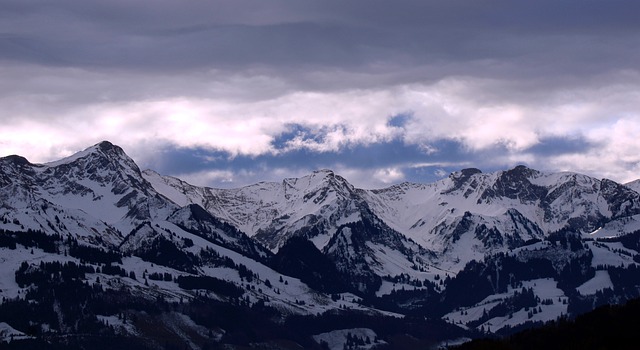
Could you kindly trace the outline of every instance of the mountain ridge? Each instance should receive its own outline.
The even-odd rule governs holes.
[[[178,336],[177,324],[215,343],[230,344],[249,335],[211,314],[203,319],[201,300],[233,313],[249,313],[262,320],[260,327],[277,327],[271,319],[330,317],[337,312],[348,319],[362,317],[388,322],[386,317],[415,316],[449,324],[455,331],[446,334],[472,335],[479,331],[496,333],[587,311],[597,304],[616,303],[640,296],[640,244],[640,194],[632,186],[575,173],[545,173],[523,166],[487,174],[475,168],[462,169],[439,181],[424,184],[405,182],[380,189],[358,189],[332,170],[322,169],[304,176],[228,189],[194,186],[182,180],[139,168],[121,147],[103,141],[69,157],[45,164],[33,164],[21,156],[0,157],[0,257],[4,267],[0,271],[0,321],[24,334],[51,337],[51,331],[29,329],[29,324],[46,324],[60,334],[77,334],[73,324],[66,321],[71,315],[106,332],[103,320],[123,326],[115,334],[143,337],[159,348],[155,334],[144,333],[145,325],[116,319],[95,301],[110,297],[119,313],[128,313]],[[61,299],[58,288],[67,288],[80,295],[92,311],[84,315],[76,313],[74,301]],[[26,320],[7,310],[23,306],[23,301],[40,309]],[[386,334],[381,328],[353,321],[351,328]],[[62,319],[48,318],[57,311],[48,309],[54,299],[64,310]],[[308,338],[336,329],[324,326],[306,330]],[[151,320],[145,314],[162,312],[164,318]],[[312,340],[296,339],[297,344],[315,344]],[[202,324],[213,327],[203,336]],[[138,309],[126,309],[132,299]],[[384,342],[397,339],[385,334]],[[243,335],[234,339],[232,329]]]

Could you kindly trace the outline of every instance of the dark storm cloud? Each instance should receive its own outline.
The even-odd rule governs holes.
[[[563,74],[589,74],[610,69],[638,68],[639,53],[640,4],[630,1],[395,1],[392,6],[386,1],[234,1],[230,2],[118,1],[91,2],[67,0],[54,2],[42,1],[8,1],[3,4],[1,15],[5,24],[0,27],[0,57],[5,60],[89,68],[173,71],[211,69],[237,70],[255,66],[294,74],[295,69],[345,69],[376,73],[394,73],[401,79],[410,80],[413,75],[403,76],[404,67],[423,67],[421,78],[437,79],[450,74],[525,76]]]
[[[451,76],[466,76],[499,80],[491,88],[471,91],[473,99],[496,101],[502,99],[524,103],[549,102],[549,92],[564,87],[598,86],[607,80],[612,72],[640,70],[640,3],[632,1],[452,1],[338,1],[209,1],[184,3],[179,1],[97,1],[63,0],[54,2],[7,0],[0,7],[0,62],[4,68],[0,91],[5,96],[47,95],[41,100],[31,101],[63,116],[66,107],[98,102],[135,101],[183,96],[199,98],[219,97],[252,100],[268,99],[296,91],[342,91],[352,89],[380,89],[405,84],[431,84]],[[246,77],[267,77],[262,86]],[[77,71],[40,71],[47,68],[69,68]]]

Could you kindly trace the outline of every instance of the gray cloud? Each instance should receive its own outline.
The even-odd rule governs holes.
[[[508,87],[497,94],[521,93],[527,102],[553,88],[591,85],[596,86],[618,71],[640,71],[639,5],[632,1],[537,1],[533,2],[493,1],[381,1],[213,1],[185,3],[178,1],[94,1],[66,0],[55,1],[4,1],[0,14],[0,61],[7,67],[29,64],[42,67],[79,69],[71,74],[64,71],[52,73],[63,86],[49,86],[50,82],[25,78],[24,68],[17,73],[18,85],[25,85],[30,94],[41,88],[67,102],[135,100],[181,95],[200,97],[215,96],[256,99],[268,98],[294,91],[327,91],[380,88],[401,84],[433,83],[451,76],[466,76],[502,80]],[[7,80],[8,87],[0,87],[3,94],[15,94],[16,81]],[[267,87],[254,85],[256,76],[265,77]],[[237,82],[247,79],[246,85]]]
[[[615,69],[636,69],[638,65],[639,41],[637,16],[640,6],[631,1],[548,1],[524,2],[502,1],[398,1],[391,5],[386,1],[269,2],[251,1],[185,3],[174,1],[102,1],[89,3],[70,0],[55,3],[11,1],[4,5],[0,57],[6,60],[97,69],[119,69],[141,71],[178,71],[206,69],[242,70],[248,67],[266,67],[287,73],[292,67],[305,70],[340,69],[382,74],[402,74],[402,67],[423,67],[421,79],[438,79],[451,74],[525,77],[561,74],[585,75]]]

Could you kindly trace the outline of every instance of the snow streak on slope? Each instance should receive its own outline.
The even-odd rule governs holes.
[[[640,179],[638,179],[625,184],[627,187],[639,193],[640,193]]]
[[[631,216],[626,216],[621,218],[615,219],[606,223],[601,227],[592,232],[585,234],[585,237],[594,238],[602,238],[622,236],[627,234],[631,232],[640,231],[640,215],[633,215]]]

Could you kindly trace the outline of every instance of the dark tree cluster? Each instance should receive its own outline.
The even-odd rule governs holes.
[[[165,272],[165,273],[154,272],[147,275],[150,280],[163,281],[173,281],[173,277],[172,274],[168,273]]]
[[[445,283],[446,288],[444,302],[449,309],[461,306],[470,306],[477,303],[492,294],[506,292],[508,288],[517,286],[518,282],[542,278],[557,278],[557,273],[549,260],[540,258],[531,258],[526,261],[521,261],[515,257],[500,253],[481,262],[475,261],[469,262],[461,272],[453,278],[446,278]],[[471,289],[474,293],[468,293]]]
[[[318,291],[328,293],[337,293],[351,290],[343,280],[342,275],[338,271],[332,261],[319,251],[312,242],[307,239],[302,237],[294,236],[288,240],[279,250],[277,254],[270,260],[270,266],[282,274],[298,278],[303,282]]]
[[[24,261],[15,273],[15,282],[22,288],[33,284],[37,286],[46,285],[53,283],[59,283],[60,281],[83,280],[86,273],[95,273],[95,270],[92,266],[83,264],[77,264],[73,262],[67,262],[63,263],[56,261],[52,262],[42,262],[38,265],[31,265]]]
[[[558,231],[550,233],[546,239],[548,241],[553,245],[558,245],[563,248],[575,252],[585,248],[583,241],[579,233],[569,229],[563,229]]]
[[[144,260],[160,265],[165,266],[189,273],[195,273],[199,261],[197,256],[184,250],[178,248],[174,243],[167,239],[160,236],[152,242],[151,246],[138,250],[133,254]]]
[[[101,268],[100,272],[107,275],[126,277],[129,275],[126,270],[122,267],[117,265],[109,264],[103,264]]]
[[[244,294],[243,289],[230,282],[213,277],[207,276],[180,276],[176,279],[178,284],[181,288],[190,290],[201,289],[212,291],[215,293],[234,298],[238,298]]]
[[[119,252],[115,251],[106,251],[100,248],[84,245],[78,244],[77,240],[73,239],[74,240],[68,240],[69,250],[68,254],[71,256],[81,260],[82,261],[94,264],[99,264],[122,263],[122,256]]]
[[[35,231],[30,229],[25,232],[16,232],[4,230],[0,230],[0,247],[5,247],[11,249],[16,249],[18,244],[23,246],[26,248],[38,248],[48,253],[58,253],[58,243],[62,241],[62,236],[58,234],[49,235],[41,231]]]

